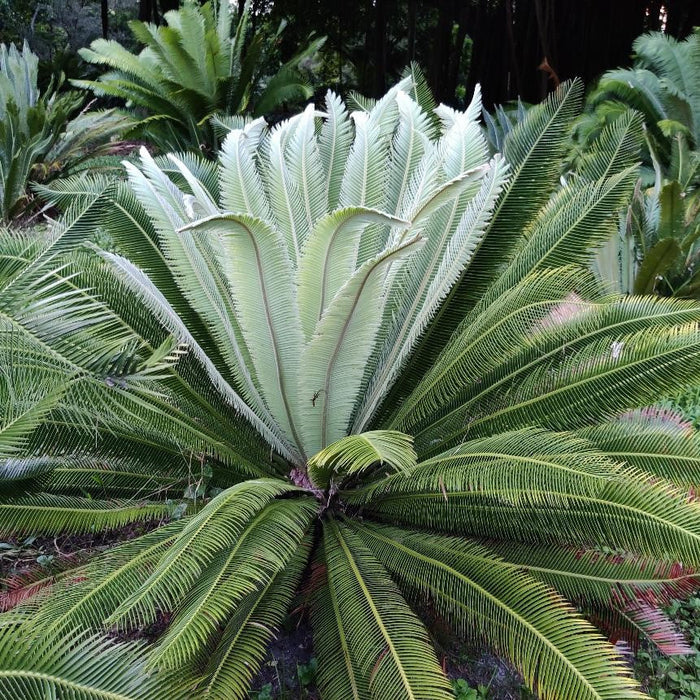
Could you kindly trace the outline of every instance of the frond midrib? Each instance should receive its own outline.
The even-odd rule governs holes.
[[[97,693],[100,698],[107,700],[133,700],[133,696],[129,696],[99,689],[88,685],[50,674],[37,671],[21,670],[4,670],[0,669],[0,678],[6,678],[11,679],[17,677],[44,682],[48,682],[53,685],[62,687],[69,691],[80,693],[84,693],[93,698]]]
[[[358,568],[353,556],[338,527],[332,520],[328,525],[333,532],[342,549],[348,564],[357,582],[370,609],[375,622],[380,630],[386,644],[390,651],[400,675],[404,689],[407,693],[410,700],[416,700],[404,668],[398,655],[392,639],[388,632],[369,590]]]
[[[572,664],[550,640],[528,621],[512,609],[505,605],[496,597],[475,582],[443,562],[406,547],[398,541],[387,538],[362,525],[356,524],[356,527],[360,528],[370,535],[402,551],[409,556],[413,556],[431,566],[435,566],[460,579],[469,586],[476,588],[480,594],[487,598],[498,608],[505,609],[512,615],[537,638],[541,640],[548,648],[568,666],[588,689],[592,696],[598,696],[598,694],[587,679],[581,673],[576,666]],[[419,580],[419,585],[424,585],[425,581]],[[407,569],[403,575],[410,575]],[[441,593],[433,588],[436,593]],[[455,601],[460,605],[460,601]]]

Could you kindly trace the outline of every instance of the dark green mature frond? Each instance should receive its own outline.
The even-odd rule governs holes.
[[[392,575],[418,599],[429,595],[438,610],[462,636],[484,636],[522,672],[526,682],[543,700],[566,698],[571,700],[645,697],[631,678],[624,659],[554,591],[515,568],[501,566],[497,556],[488,556],[488,551],[475,544],[452,538],[408,531],[372,524],[347,523],[347,528],[356,534]]]
[[[502,541],[497,542],[489,541],[484,546],[515,569],[526,572],[531,576],[551,586],[571,601],[603,606],[618,606],[623,608],[641,599],[649,603],[663,604],[674,598],[681,598],[696,589],[700,577],[695,569],[657,557],[645,557],[628,553],[612,553],[569,547],[536,545]]]
[[[494,429],[486,426],[498,415],[509,415],[506,428],[534,423],[563,428],[569,425],[554,417],[567,409],[558,399],[564,394],[575,398],[580,386],[609,385],[619,373],[622,381],[628,366],[650,367],[644,382],[634,382],[632,392],[610,396],[593,403],[573,421],[594,419],[593,411],[603,418],[627,408],[646,404],[659,391],[670,391],[669,382],[679,387],[692,378],[694,370],[691,362],[684,364],[677,375],[651,360],[661,349],[653,344],[668,342],[669,352],[678,343],[688,343],[688,350],[692,352],[698,311],[693,303],[677,302],[651,297],[623,297],[596,301],[595,287],[583,276],[577,287],[575,270],[571,268],[567,276],[558,273],[534,275],[503,296],[496,304],[495,315],[487,307],[469,315],[460,331],[444,351],[440,362],[429,372],[400,409],[391,427],[415,433],[419,454],[433,438],[436,445],[444,445],[445,439],[456,440]],[[677,323],[689,324],[678,336]],[[559,296],[568,286],[572,290],[563,299]],[[534,376],[547,379],[539,384],[532,380]],[[619,402],[617,409],[607,401]],[[648,352],[648,362],[640,356]]]
[[[345,525],[331,519],[324,526],[324,550],[327,576],[334,591],[333,608],[315,612],[315,627],[321,630],[321,634],[315,637],[320,664],[324,667],[323,688],[331,674],[338,673],[341,678],[347,678],[347,670],[335,648],[324,646],[324,642],[333,641],[333,637],[323,633],[322,628],[327,624],[333,624],[326,618],[337,615],[340,619],[351,652],[351,662],[357,673],[357,689],[347,688],[341,697],[397,698],[434,700],[451,698],[449,684],[438,664],[424,627],[408,606],[386,571],[355,534]],[[318,605],[329,601],[318,598],[314,604]]]
[[[311,602],[310,615],[316,652],[322,655],[323,662],[319,669],[319,688],[324,695],[341,700],[364,700],[369,697],[368,679],[361,675],[354,656],[355,650],[351,648],[346,623],[341,615],[338,587],[329,576],[324,547],[321,542],[317,550],[317,557],[312,566],[313,597]]]
[[[640,160],[640,151],[643,139],[643,132],[642,128],[643,116],[634,110],[629,110],[605,127],[594,143],[592,148],[584,154],[576,170],[576,176],[580,177],[592,182],[601,180],[635,165]]]
[[[308,463],[308,474],[314,484],[321,488],[327,488],[332,478],[362,473],[375,465],[381,466],[386,465],[394,470],[409,473],[416,463],[416,454],[413,448],[412,437],[396,431],[370,431],[361,434],[348,436],[329,445],[312,457]]]
[[[62,573],[35,597],[31,588],[27,599],[19,611],[31,613],[36,623],[35,631],[41,633],[82,628],[88,629],[100,627],[104,621],[124,599],[132,595],[143,585],[165,553],[178,537],[189,521],[187,518],[171,522],[133,540],[125,542],[94,558],[87,563]]]
[[[0,499],[0,532],[6,535],[28,534],[33,533],[90,532],[96,529],[111,529],[120,527],[130,522],[145,520],[156,520],[168,516],[169,506],[163,502],[128,500],[103,501],[79,497],[32,492],[25,495]]]
[[[0,697],[16,700],[32,700],[36,698],[63,697],[78,700],[158,700],[166,696],[175,700],[191,697],[178,674],[172,672],[156,674],[147,670],[143,644],[117,644],[103,637],[73,632],[69,638],[55,635],[43,636],[40,641],[23,625],[0,627]]]
[[[664,558],[673,557],[694,567],[700,562],[700,505],[669,485],[647,477],[638,471],[618,465],[585,441],[569,435],[529,429],[471,441],[419,465],[408,479],[402,475],[390,476],[354,493],[343,494],[348,502],[362,506],[363,510],[387,520],[437,529],[441,531],[533,543],[557,543],[572,546],[607,546]]]
[[[416,451],[422,456],[434,454],[462,441],[468,436],[473,437],[533,424],[554,429],[581,427],[612,416],[626,409],[646,405],[657,396],[672,392],[696,380],[700,371],[700,337],[695,323],[680,327],[646,329],[614,337],[599,336],[564,357],[553,358],[549,353],[530,363],[526,377],[522,365],[504,369],[499,380],[465,401],[459,401],[456,408],[447,411],[429,426],[415,432]],[[493,391],[497,386],[509,392],[505,393]]]
[[[230,619],[250,595],[267,586],[283,571],[298,551],[302,539],[308,530],[316,511],[315,501],[311,499],[292,499],[274,502],[262,509],[239,535],[234,544],[211,562],[203,571],[179,606],[169,630],[158,642],[152,657],[154,665],[178,668],[193,660],[202,660],[206,655],[210,644],[218,629]]]
[[[243,599],[230,619],[215,650],[211,654],[199,686],[208,696],[220,700],[238,699],[242,700],[249,697],[249,687],[255,673],[261,666],[267,653],[267,647],[282,623],[290,605],[309,557],[312,539],[307,535],[282,571]]]
[[[614,420],[582,430],[578,433],[616,461],[621,461],[695,491],[700,487],[700,441],[692,425],[673,412],[655,408],[647,408],[625,414]]]
[[[122,602],[112,617],[112,621],[126,625],[153,620],[158,609],[173,609],[187,597],[194,585],[219,554],[234,546],[248,526],[251,519],[277,496],[295,490],[294,486],[286,482],[269,479],[260,479],[243,482],[225,490],[213,499],[189,521],[182,532],[141,588]]]

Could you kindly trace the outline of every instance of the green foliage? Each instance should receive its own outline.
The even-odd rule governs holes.
[[[666,609],[667,613],[690,643],[693,653],[683,658],[670,658],[666,657],[653,648],[646,648],[639,651],[636,656],[635,671],[642,680],[650,696],[656,700],[692,700],[700,695],[700,599],[695,595],[683,600],[673,600]]]
[[[129,22],[135,40],[145,47],[136,55],[114,40],[97,39],[79,53],[83,59],[107,70],[96,80],[75,80],[74,85],[92,90],[96,95],[120,98],[141,117],[136,132],[162,150],[217,150],[218,139],[212,120],[219,115],[266,114],[286,104],[295,104],[309,98],[313,93],[305,77],[304,67],[323,44],[323,39],[314,39],[286,63],[276,66],[268,73],[271,54],[284,28],[283,23],[276,32],[250,31],[251,2],[241,3],[240,11],[229,0],[213,0],[203,5],[193,0],[188,0],[178,9],[164,13],[164,27],[138,21]]]
[[[60,173],[68,174],[87,158],[100,154],[100,150],[113,135],[124,128],[128,120],[111,112],[83,113],[70,119],[83,102],[81,96],[75,92],[57,93],[58,85],[53,85],[41,96],[37,86],[38,59],[25,44],[21,52],[12,46],[0,45],[0,220],[6,221],[21,213],[26,204],[28,183],[33,180],[48,181]]]
[[[700,96],[700,34],[696,33],[681,42],[662,34],[654,33],[639,37],[634,43],[635,63],[632,69],[607,72],[588,99],[588,114],[580,120],[577,130],[578,142],[583,143],[606,129],[631,105],[644,117],[646,132],[643,153],[647,174],[641,179],[631,203],[621,215],[619,231],[609,242],[597,260],[597,268],[602,277],[610,281],[616,290],[626,293],[657,293],[674,296],[697,297],[700,286],[698,275],[698,238],[700,234]],[[575,158],[582,157],[574,148]]]
[[[655,608],[695,584],[700,560],[700,512],[687,487],[697,487],[698,444],[685,423],[642,407],[700,377],[700,306],[653,296],[611,296],[588,270],[595,247],[610,236],[617,212],[632,196],[642,124],[629,113],[592,143],[578,169],[559,186],[561,159],[582,98],[580,83],[568,83],[525,115],[505,136],[503,156],[489,157],[478,92],[464,113],[440,105],[433,114],[415,68],[397,87],[351,115],[340,98],[329,92],[323,114],[312,107],[271,129],[261,120],[232,123],[215,165],[194,154],[154,159],[143,149],[139,165],[127,164],[128,184],[97,177],[72,178],[44,191],[67,212],[44,239],[0,238],[0,451],[3,534],[114,526],[179,510],[181,517],[44,580],[17,584],[4,615],[0,651],[0,692],[18,697],[15,677],[37,657],[10,653],[13,634],[42,639],[48,675],[70,682],[83,672],[72,653],[93,632],[106,652],[90,658],[96,682],[132,679],[130,662],[108,637],[163,623],[164,632],[136,652],[149,682],[125,697],[172,697],[244,698],[291,606],[310,617],[318,668],[298,669],[301,683],[315,681],[323,698],[454,698],[424,620],[437,619],[455,636],[484,640],[514,664],[538,697],[595,700],[643,697],[622,655],[585,616],[634,639],[642,632],[669,654],[683,648]],[[97,225],[109,239],[109,250],[92,243]]]
[[[460,678],[452,681],[452,685],[454,696],[456,700],[480,700],[488,697],[488,689],[486,686],[480,685],[476,688],[471,687],[466,680]]]
[[[693,150],[700,146],[700,42],[700,35],[697,31],[681,42],[668,35],[658,32],[641,35],[633,44],[634,64],[631,69],[618,69],[606,72],[588,99],[588,111],[578,127],[578,141],[584,145],[622,112],[631,107],[643,114],[648,130],[646,161],[649,167],[655,159],[666,169],[673,161],[674,142],[685,141]],[[695,156],[695,169],[699,165]]]

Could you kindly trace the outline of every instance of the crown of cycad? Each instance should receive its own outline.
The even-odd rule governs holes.
[[[327,445],[366,426],[425,327],[479,245],[495,202],[507,178],[507,165],[499,155],[489,161],[487,145],[477,122],[481,109],[479,90],[465,113],[441,106],[429,114],[409,94],[415,85],[409,76],[368,110],[349,113],[340,99],[329,91],[323,113],[310,104],[304,112],[269,130],[262,119],[230,132],[220,152],[221,203],[216,203],[197,177],[175,156],[169,156],[192,194],[182,192],[143,149],[140,168],[127,163],[131,187],[153,222],[174,263],[185,258],[212,308],[221,303],[221,289],[211,290],[220,276],[234,317],[227,321],[231,377],[220,378],[235,387],[264,434],[281,453],[298,465]],[[126,261],[105,253],[144,299],[149,296],[141,275]]]

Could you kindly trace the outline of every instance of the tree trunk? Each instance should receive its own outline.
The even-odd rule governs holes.
[[[376,0],[375,9],[374,46],[374,69],[373,92],[376,97],[383,95],[386,89],[386,23],[387,19],[386,6],[386,0]]]
[[[408,0],[408,34],[407,45],[408,63],[412,62],[415,58],[416,31],[417,9],[417,0]]]
[[[109,15],[108,0],[101,0],[101,15],[102,39],[108,39],[109,27]]]

